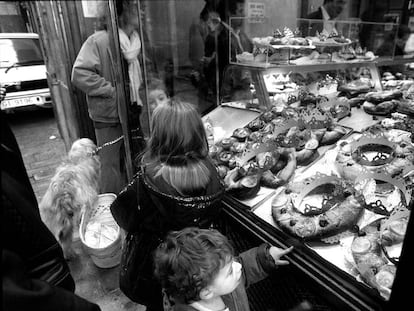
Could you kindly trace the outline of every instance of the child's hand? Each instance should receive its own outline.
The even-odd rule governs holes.
[[[281,260],[280,258],[285,255],[291,252],[293,248],[293,246],[290,247],[286,249],[282,249],[272,246],[269,248],[269,252],[271,256],[272,256],[274,260],[276,265],[287,265],[290,263],[286,260]]]

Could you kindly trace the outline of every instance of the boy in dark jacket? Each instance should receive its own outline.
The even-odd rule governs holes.
[[[263,279],[278,265],[287,265],[288,261],[279,259],[291,251],[293,247],[284,250],[265,244],[242,253],[239,258],[235,258],[233,249],[227,239],[215,229],[200,229],[191,227],[180,231],[172,232],[168,235],[164,243],[159,246],[155,254],[155,274],[159,279],[165,291],[164,299],[166,305],[173,303],[170,310],[177,311],[215,311],[250,310],[246,291],[246,287]]]

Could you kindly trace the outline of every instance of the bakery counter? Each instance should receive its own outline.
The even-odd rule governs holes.
[[[381,293],[359,280],[352,262],[351,245],[355,234],[351,232],[329,239],[322,240],[318,242],[305,242],[301,239],[288,234],[277,225],[272,214],[272,201],[284,188],[273,189],[262,186],[256,196],[247,200],[240,200],[227,194],[224,199],[225,214],[240,225],[244,229],[261,240],[283,248],[295,245],[294,251],[287,256],[290,263],[312,282],[321,294],[331,298],[333,304],[342,310],[380,310],[385,309],[390,292]],[[229,137],[236,128],[243,127],[258,116],[258,112],[228,107],[219,107],[202,118],[204,122],[209,121],[214,130],[214,141],[218,142],[225,137]],[[318,173],[329,175],[335,174],[332,156],[336,144],[318,148],[320,156],[309,165],[297,168],[291,180],[296,183]],[[339,121],[341,125],[355,129],[342,139],[351,139],[365,128],[377,123],[381,117],[373,117],[365,113],[362,109],[352,108],[351,115]],[[356,225],[361,228],[381,217],[368,210]]]

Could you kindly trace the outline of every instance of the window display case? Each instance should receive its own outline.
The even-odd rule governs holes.
[[[228,26],[231,35],[229,52],[230,64],[242,64],[268,68],[277,65],[285,64],[294,65],[316,65],[330,63],[350,63],[370,61],[377,59],[391,59],[395,56],[398,29],[399,25],[394,23],[379,23],[355,21],[336,21],[329,23],[322,20],[298,19],[288,26],[281,23],[275,18],[232,17]],[[360,43],[362,38],[371,38],[374,43],[369,45]],[[250,44],[246,43],[246,38],[250,38]]]
[[[312,280],[322,293],[331,294],[342,309],[359,310],[379,310],[387,307],[391,296],[401,250],[408,247],[403,242],[413,203],[411,196],[414,183],[414,162],[412,80],[397,73],[384,72],[383,66],[397,65],[411,60],[365,60],[358,63],[336,62],[314,65],[281,65],[233,64],[226,69],[223,81],[223,103],[203,118],[210,133],[210,154],[216,162],[219,172],[230,189],[225,199],[226,213],[244,228],[263,240],[282,247],[294,245],[296,250],[289,258],[290,262]],[[386,78],[396,73],[399,78]],[[244,83],[236,84],[237,78]]]
[[[392,70],[393,80],[385,68],[414,61],[409,58],[395,59],[394,54],[398,24],[392,23],[363,23],[359,21],[336,21],[336,32],[325,31],[323,22],[295,18],[300,5],[295,1],[284,1],[286,5],[277,16],[236,17],[236,12],[217,12],[202,20],[202,13],[208,11],[201,1],[191,1],[199,9],[190,28],[190,56],[195,68],[200,68],[199,60],[203,59],[203,72],[218,106],[203,116],[209,138],[210,152],[225,183],[231,186],[224,200],[226,219],[233,224],[234,241],[240,242],[238,236],[247,233],[259,240],[284,248],[294,244],[295,250],[288,257],[299,281],[314,289],[318,296],[329,299],[333,310],[379,310],[387,308],[398,284],[399,265],[395,259],[401,249],[406,250],[407,246],[401,242],[412,206],[411,189],[413,182],[412,106],[411,98],[413,82],[405,72],[402,77]],[[181,38],[189,20],[176,18],[184,14],[189,6],[181,7],[179,1],[142,1],[146,6],[146,18],[143,23],[163,59],[157,67],[165,68],[164,61],[171,61],[171,70],[165,70],[164,76],[173,76],[170,95],[182,95],[189,87],[180,72],[188,66],[183,47],[187,41]],[[196,39],[192,30],[210,28],[210,32],[201,45],[204,49],[192,47]],[[148,22],[162,12],[162,20],[170,20],[171,28],[166,34],[164,25]],[[280,1],[261,1],[270,7],[283,7]],[[371,265],[364,267],[362,258],[369,258]],[[378,54],[379,47],[386,43],[385,53]],[[378,172],[371,167],[385,168],[385,172]],[[157,10],[161,6],[168,7],[168,11]],[[286,10],[293,14],[281,17]]]

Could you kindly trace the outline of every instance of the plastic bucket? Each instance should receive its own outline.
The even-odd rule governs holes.
[[[112,193],[106,193],[104,194],[100,194],[96,203],[90,211],[84,213],[81,218],[81,223],[79,229],[79,235],[84,248],[86,252],[91,258],[95,265],[101,268],[110,268],[116,266],[120,263],[122,248],[121,230],[112,216],[110,209],[112,202],[116,199],[116,195]]]

